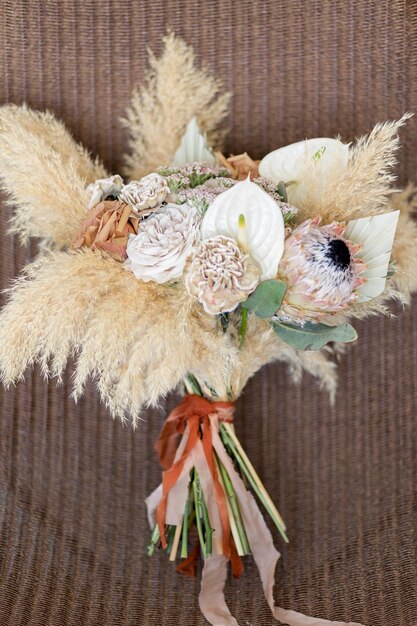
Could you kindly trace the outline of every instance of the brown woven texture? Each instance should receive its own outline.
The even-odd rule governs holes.
[[[234,93],[229,121],[228,149],[258,157],[273,148],[309,136],[341,136],[347,141],[370,130],[375,122],[399,117],[406,110],[417,110],[417,4],[400,0],[324,0],[248,2],[154,0],[146,2],[119,0],[41,1],[1,1],[0,100],[53,110],[88,148],[102,156],[110,171],[118,171],[127,137],[118,121],[128,102],[132,86],[143,78],[148,44],[160,52],[161,38],[168,28],[183,36]],[[416,495],[417,467],[416,423],[417,307],[388,320],[377,318],[358,325],[360,340],[340,363],[340,389],[335,410],[308,375],[301,386],[294,386],[284,365],[272,365],[252,379],[238,405],[236,426],[250,456],[287,521],[291,543],[287,548],[275,537],[283,555],[277,571],[276,599],[281,605],[328,618],[360,621],[368,626],[412,626],[417,623]],[[92,387],[77,406],[70,399],[71,371],[61,387],[43,382],[37,369],[12,391],[1,393],[0,444],[1,505],[0,528],[0,626],[200,626],[206,623],[197,606],[199,581],[182,578],[162,553],[149,560],[145,551],[148,534],[143,498],[159,483],[160,471],[152,447],[167,409],[149,411],[135,433],[110,418]],[[228,580],[226,591],[232,611],[243,626],[266,626],[274,623],[264,601],[256,569],[248,557],[244,576],[238,581]],[[35,251],[35,245],[25,250],[5,234],[10,208],[2,206],[1,287],[5,288]],[[401,183],[417,178],[416,123],[411,121],[404,132],[399,173]]]

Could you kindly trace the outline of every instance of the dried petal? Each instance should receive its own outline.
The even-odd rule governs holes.
[[[126,268],[133,272],[136,277],[146,282],[153,281],[160,283],[164,283],[178,278],[182,275],[185,262],[197,238],[200,223],[196,209],[187,205],[167,204],[141,223],[139,233],[135,236],[130,236],[127,247],[127,254],[128,258],[125,264]]]
[[[155,211],[159,208],[169,192],[169,188],[165,179],[157,173],[152,173],[137,181],[132,181],[123,187],[119,196],[120,200],[129,205],[137,217],[145,217]]]
[[[218,236],[203,241],[187,261],[184,271],[184,282],[189,293],[200,301],[207,313],[215,315],[220,313],[233,311],[239,303],[247,299],[248,295],[255,289],[259,282],[259,271],[257,266],[247,254],[243,254],[234,240],[228,237]]]

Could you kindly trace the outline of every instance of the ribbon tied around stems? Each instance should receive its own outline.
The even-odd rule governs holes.
[[[273,594],[276,564],[280,556],[273,543],[272,537],[254,497],[246,488],[222,442],[219,432],[219,421],[233,422],[234,403],[212,402],[199,396],[190,394],[185,396],[181,403],[172,411],[165,423],[155,446],[161,463],[164,468],[162,484],[147,498],[148,515],[151,525],[158,524],[162,546],[166,549],[165,525],[181,525],[188,494],[190,473],[193,468],[197,469],[214,534],[212,553],[205,556],[199,599],[200,609],[212,626],[239,626],[237,622],[228,609],[224,595],[224,587],[227,574],[227,561],[230,560],[235,575],[239,575],[243,569],[232,537],[227,504],[227,497],[219,476],[218,463],[223,465],[234,488],[251,552],[259,571],[265,598],[275,619],[290,626],[362,626],[352,622],[347,623],[311,617],[275,606]],[[192,559],[197,555],[194,549]]]
[[[186,482],[193,465],[198,469],[209,512],[211,512],[210,520],[215,530],[215,553],[223,554],[229,559],[233,558],[236,566],[236,560],[232,544],[226,496],[219,478],[212,438],[213,419],[217,428],[218,420],[233,422],[234,403],[224,402],[211,402],[197,395],[190,394],[185,396],[179,405],[170,414],[163,427],[155,447],[161,464],[164,469],[162,484],[162,497],[157,508],[156,516],[163,548],[167,546],[165,531],[169,498],[180,481]],[[184,436],[178,448],[178,434]],[[210,486],[214,488],[214,502]],[[215,503],[217,507],[217,516],[215,510]]]

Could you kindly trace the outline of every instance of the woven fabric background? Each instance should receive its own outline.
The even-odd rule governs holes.
[[[143,79],[148,45],[158,52],[167,27],[184,37],[235,94],[228,122],[231,129],[227,148],[236,153],[246,150],[255,158],[275,147],[310,136],[342,136],[345,141],[371,130],[373,124],[417,109],[417,2],[400,0],[282,0],[228,2],[220,0],[147,0],[2,0],[0,18],[0,100],[53,110],[91,151],[100,154],[109,170],[117,172],[127,137],[119,122],[134,84]],[[360,340],[340,363],[340,389],[335,410],[308,375],[299,387],[292,385],[285,366],[272,365],[252,379],[238,405],[237,430],[289,527],[290,545],[282,548],[275,596],[281,605],[329,618],[355,620],[370,626],[414,626],[417,622],[417,479],[417,310],[416,306],[389,320],[376,318],[358,325]],[[182,579],[162,554],[148,560],[145,551],[148,534],[143,498],[159,483],[160,472],[152,448],[167,409],[149,411],[136,433],[109,418],[92,387],[77,406],[70,400],[71,370],[60,387],[45,383],[36,369],[15,390],[1,393],[0,440],[0,622],[1,626],[203,626],[197,603],[199,580]],[[274,623],[264,601],[255,567],[249,558],[242,579],[228,582],[226,591],[231,608],[243,626],[268,626]],[[10,208],[1,207],[1,288],[5,287],[35,251],[35,245],[24,250],[6,234]],[[417,179],[416,122],[412,120],[402,134],[400,183]]]

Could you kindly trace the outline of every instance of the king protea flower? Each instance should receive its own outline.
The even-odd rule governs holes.
[[[349,241],[343,237],[346,226],[343,222],[320,226],[320,218],[308,219],[297,227],[286,240],[284,252],[279,268],[279,277],[287,283],[287,289],[282,306],[278,314],[281,318],[298,323],[308,321],[319,322],[344,309],[357,300],[358,296],[356,290],[363,282],[361,275],[365,269],[365,263],[356,255],[362,246]]]
[[[287,283],[287,289],[278,317],[298,323],[328,321],[336,314],[356,302],[361,303],[366,302],[378,296],[384,291],[399,211],[362,218],[344,223],[336,223],[320,226],[320,218],[309,219],[294,229],[285,242],[284,253],[279,266],[279,277]]]

